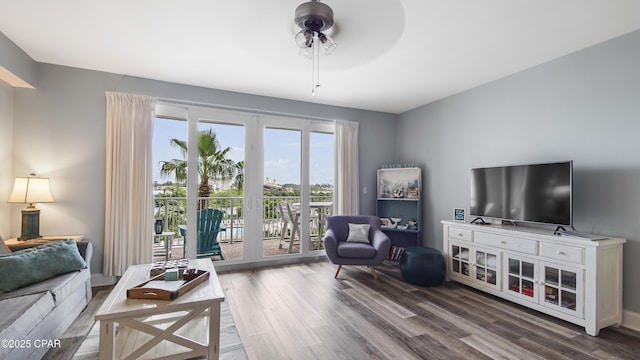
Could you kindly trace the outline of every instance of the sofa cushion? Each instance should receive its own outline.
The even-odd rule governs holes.
[[[51,312],[54,307],[54,302],[51,294],[47,292],[43,293],[29,295],[0,300],[0,339],[22,339],[45,317]]]
[[[354,258],[365,259],[374,258],[377,254],[376,250],[372,245],[368,243],[352,242],[339,242],[337,248],[337,252],[340,257],[345,258]]]
[[[4,293],[45,280],[50,279],[58,275],[87,268],[87,264],[81,256],[74,240],[66,240],[64,241],[58,241],[32,248],[22,250],[9,254],[4,254],[0,255],[0,295]]]
[[[79,291],[86,292],[86,282],[90,280],[91,276],[89,269],[82,269],[84,270],[70,272],[36,283],[2,294],[0,294],[0,300],[41,293],[46,292],[50,292],[56,305],[65,300],[71,293]]]

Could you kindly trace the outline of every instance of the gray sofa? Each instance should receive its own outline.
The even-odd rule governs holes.
[[[8,292],[0,294],[0,341],[4,341],[0,347],[0,359],[40,359],[53,346],[59,346],[60,337],[86,306],[92,297],[90,268],[87,268],[62,274],[49,279]],[[85,241],[77,241],[78,251],[88,265],[92,255],[92,243]],[[0,274],[0,276],[19,276],[19,274]]]

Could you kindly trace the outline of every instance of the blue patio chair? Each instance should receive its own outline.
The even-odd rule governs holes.
[[[197,217],[197,245],[196,258],[202,258],[216,256],[220,256],[221,260],[224,260],[220,245],[217,239],[218,233],[227,229],[221,227],[221,223],[223,216],[223,212],[217,209],[212,209],[207,209],[199,210]],[[179,227],[180,235],[183,236],[185,245],[187,241],[186,232],[186,226],[180,225]]]

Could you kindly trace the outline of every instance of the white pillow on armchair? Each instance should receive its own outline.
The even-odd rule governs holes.
[[[349,233],[348,237],[346,241],[349,242],[355,242],[370,243],[369,238],[369,232],[371,225],[369,224],[355,224],[349,223]]]

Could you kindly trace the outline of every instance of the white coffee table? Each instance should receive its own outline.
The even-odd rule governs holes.
[[[95,319],[100,322],[100,359],[132,359],[165,357],[169,359],[184,359],[202,356],[218,360],[219,352],[220,318],[220,304],[225,298],[212,263],[210,259],[199,259],[189,261],[189,267],[210,271],[209,281],[197,286],[183,295],[171,301],[138,299],[128,299],[126,295],[127,290],[149,279],[150,264],[131,266],[125,273],[95,315]]]

